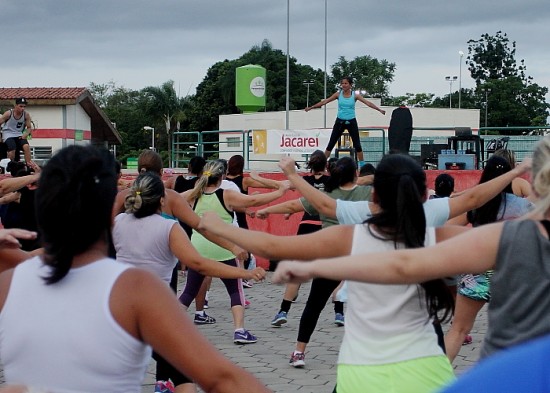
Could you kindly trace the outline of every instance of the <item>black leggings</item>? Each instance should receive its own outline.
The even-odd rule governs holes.
[[[328,144],[326,148],[327,151],[332,151],[338,141],[346,128],[352,140],[353,146],[356,152],[362,152],[361,142],[360,142],[358,126],[357,122],[355,118],[350,120],[344,120],[337,118],[334,124],[330,139]]]
[[[194,382],[170,364],[170,363],[157,353],[153,351],[152,357],[156,362],[156,380],[158,381],[162,380],[167,382],[170,378],[175,386],[188,383],[192,383]],[[175,294],[176,292],[177,288],[171,286]]]
[[[321,312],[324,308],[333,291],[337,288],[341,281],[337,281],[321,278],[315,278],[312,282],[310,293],[300,320],[299,330],[297,342],[309,343],[311,337],[318,321]]]
[[[162,381],[168,381],[168,379],[171,379],[175,386],[188,383],[193,383],[193,381],[183,374],[157,353],[153,351],[153,359],[156,360],[156,381],[164,380]]]

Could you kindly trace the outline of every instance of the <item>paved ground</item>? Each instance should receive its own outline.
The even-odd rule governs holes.
[[[220,280],[214,279],[212,284],[209,314],[217,319],[217,324],[199,327],[202,333],[209,338],[216,347],[235,363],[248,370],[256,376],[275,392],[331,393],[335,384],[336,362],[341,339],[345,328],[336,326],[333,322],[334,313],[331,304],[327,305],[321,317],[306,354],[306,367],[302,369],[294,369],[288,365],[289,356],[294,347],[300,317],[309,288],[309,284],[304,285],[296,302],[293,306],[289,315],[289,324],[279,329],[270,327],[270,322],[280,303],[284,288],[270,283],[270,272],[267,280],[249,289],[245,289],[248,299],[253,303],[246,312],[246,325],[259,339],[258,343],[247,345],[235,345],[232,341],[233,328],[228,297]],[[474,364],[478,357],[482,339],[487,327],[486,310],[482,309],[472,332],[473,344],[463,347],[454,364],[457,376]],[[154,389],[154,361],[150,366],[143,385],[142,393],[151,393]],[[0,369],[0,386],[4,381],[3,375]],[[181,276],[180,285],[184,284]]]
[[[244,291],[252,303],[246,314],[246,325],[259,339],[258,343],[243,346],[233,344],[232,339],[233,328],[228,297],[220,280],[214,279],[211,291],[210,309],[206,312],[217,319],[217,324],[208,326],[199,326],[200,331],[207,336],[215,346],[234,362],[253,373],[276,393],[294,392],[309,393],[330,393],[334,389],[336,370],[335,366],[344,328],[333,324],[334,313],[332,305],[328,304],[322,314],[306,354],[306,367],[302,369],[295,369],[289,366],[288,362],[290,354],[294,348],[299,321],[309,289],[309,284],[302,286],[299,297],[290,311],[288,324],[280,328],[270,328],[270,321],[277,311],[285,288],[270,283],[270,278],[272,273],[268,273],[268,280]],[[473,343],[463,347],[454,364],[457,375],[461,374],[475,363],[479,355],[482,340],[487,328],[486,311],[485,307],[481,312],[472,331]],[[154,364],[152,363],[141,393],[149,393],[153,391],[154,379]]]

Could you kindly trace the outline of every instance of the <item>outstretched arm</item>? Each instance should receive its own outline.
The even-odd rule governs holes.
[[[338,280],[349,280],[383,284],[405,284],[418,283],[438,278],[464,273],[484,272],[494,266],[503,224],[497,223],[470,230],[448,227],[438,228],[438,238],[441,231],[465,231],[460,235],[454,237],[430,247],[349,256],[327,259],[320,259],[309,263],[286,261],[280,262],[273,278],[275,283],[296,282],[304,282],[314,277],[318,277]]]
[[[249,187],[258,188],[278,189],[284,186],[281,181],[266,178],[261,176],[257,173],[251,172],[249,177],[243,177],[243,188],[247,191]]]
[[[346,255],[350,253],[353,230],[353,226],[338,225],[315,232],[311,234],[295,236],[277,236],[262,232],[242,229],[225,223],[214,213],[208,212],[202,216],[200,227],[206,229],[231,241],[257,255],[270,259],[289,259],[308,260],[328,256],[332,257]]]
[[[16,191],[28,185],[38,181],[40,176],[39,172],[34,174],[19,177],[7,178],[0,180],[0,196],[4,195],[10,192]]]
[[[517,177],[528,171],[531,167],[531,159],[525,159],[521,164],[510,171],[490,181],[476,185],[457,196],[449,199],[449,210],[450,208],[449,218],[452,218],[471,210],[481,207],[501,192],[509,184]]]
[[[278,164],[297,191],[299,191],[306,200],[316,209],[318,213],[331,218],[336,218],[336,200],[307,183],[295,170],[295,162],[293,158],[289,157],[282,157]]]
[[[297,199],[291,200],[278,204],[266,207],[267,208],[260,209],[255,212],[251,212],[250,215],[261,219],[265,219],[271,214],[291,214],[304,211],[304,208],[301,202]]]
[[[288,189],[288,185],[281,183],[280,188],[272,192],[250,195],[243,194],[239,192],[231,190],[224,190],[223,197],[226,204],[231,210],[244,211],[249,207],[255,207],[267,204],[283,196]]]
[[[247,251],[228,241],[207,231],[198,228],[200,222],[200,218],[193,210],[182,195],[172,190],[166,190],[166,194],[172,194],[169,198],[170,207],[174,216],[194,229],[210,241],[232,252],[240,261],[244,261],[248,256]]]
[[[334,94],[327,98],[322,100],[319,102],[311,106],[305,108],[306,113],[312,109],[319,108],[337,99],[339,95],[339,92],[334,93]]]
[[[356,93],[356,99],[363,103],[369,107],[375,110],[376,110],[382,114],[385,115],[386,112],[380,108],[370,101],[366,99],[362,96],[360,94]]]
[[[252,270],[248,270],[237,267],[233,267],[225,264],[202,257],[198,251],[194,248],[186,234],[180,225],[174,224],[170,232],[170,247],[173,253],[182,263],[203,275],[230,279],[241,278],[249,280],[252,279],[259,281],[265,277],[265,270],[261,268],[257,268]]]
[[[255,393],[265,393],[270,392],[258,379],[223,356],[199,331],[193,324],[191,320],[168,286],[151,273],[140,269],[129,269],[120,276],[113,288],[110,298],[110,309],[115,319],[123,329],[137,339],[148,344],[178,370],[191,378],[206,392],[228,393],[232,392]]]
[[[21,250],[19,241],[16,239],[36,239],[37,233],[21,229],[0,229],[0,272],[1,272],[14,267],[18,264],[30,258],[34,254]]]

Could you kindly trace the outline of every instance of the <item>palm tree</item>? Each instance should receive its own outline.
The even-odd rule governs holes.
[[[146,102],[145,108],[147,113],[154,118],[162,121],[166,130],[169,162],[172,158],[171,145],[173,131],[179,128],[179,123],[183,116],[184,107],[188,99],[178,97],[174,87],[174,81],[170,80],[157,87],[150,86],[143,89]]]

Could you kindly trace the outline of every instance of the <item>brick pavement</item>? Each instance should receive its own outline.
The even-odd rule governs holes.
[[[305,283],[301,288],[300,295],[290,311],[288,324],[280,328],[270,328],[270,322],[280,303],[284,288],[270,283],[271,272],[267,280],[245,291],[252,305],[246,312],[245,324],[259,339],[258,343],[246,345],[235,345],[232,341],[233,328],[228,297],[220,280],[214,279],[212,284],[209,314],[217,319],[217,324],[199,327],[202,333],[227,357],[256,376],[275,392],[280,393],[298,392],[303,393],[331,393],[335,383],[336,370],[335,366],[342,336],[345,328],[338,327],[333,323],[334,311],[329,303],[321,315],[315,332],[306,354],[306,367],[302,369],[295,369],[289,366],[288,360],[296,339],[300,315],[303,309],[310,285]],[[453,365],[458,376],[474,364],[478,357],[481,343],[487,327],[486,309],[483,308],[472,331],[473,343],[463,347]],[[151,393],[154,389],[154,362],[151,363],[142,388],[142,393]],[[0,387],[4,381],[3,374],[0,368]],[[183,283],[183,275],[180,280],[180,287]],[[194,311],[192,304],[190,314]]]
[[[275,285],[270,282],[272,273],[268,273],[268,279],[244,291],[252,304],[245,314],[245,326],[259,338],[258,343],[246,345],[235,345],[232,341],[233,328],[228,297],[220,280],[214,278],[211,290],[210,308],[206,312],[217,319],[216,325],[199,326],[200,330],[221,352],[235,363],[251,372],[275,392],[280,393],[300,392],[305,393],[331,393],[334,387],[336,375],[336,362],[344,328],[334,325],[334,313],[331,303],[327,305],[320,317],[314,334],[306,352],[306,367],[302,369],[295,369],[289,366],[288,361],[296,340],[299,321],[309,289],[310,283],[302,285],[299,297],[290,310],[288,323],[280,328],[271,328],[270,323],[281,302],[284,287]],[[472,331],[473,343],[462,348],[453,365],[458,376],[476,363],[487,326],[486,308],[482,308]],[[149,393],[153,391],[154,379],[154,364],[152,363],[141,393]],[[190,310],[191,314],[194,310],[192,304]]]

